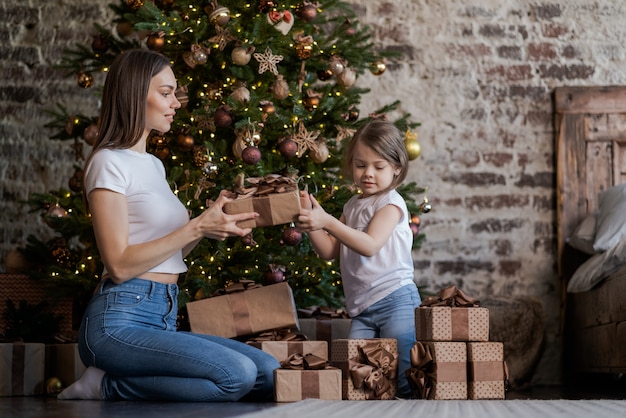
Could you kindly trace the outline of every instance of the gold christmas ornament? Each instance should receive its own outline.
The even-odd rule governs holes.
[[[421,146],[417,139],[417,133],[413,133],[409,128],[405,134],[405,145],[408,155],[409,160],[413,160],[417,158],[421,155]]]
[[[231,54],[231,58],[234,65],[241,66],[247,65],[251,59],[252,55],[255,50],[255,46],[240,46],[234,48]]]
[[[222,27],[226,26],[230,20],[231,16],[228,8],[221,6],[219,6],[209,14],[209,19],[212,24]]]
[[[195,142],[193,136],[186,134],[180,133],[177,138],[177,143],[183,150],[188,151],[192,150],[195,144]]]
[[[355,72],[351,69],[349,68],[345,68],[341,73],[337,75],[336,79],[338,84],[345,88],[349,88],[350,87],[354,84],[356,80],[356,76]]]
[[[261,111],[269,115],[270,114],[274,114],[276,109],[275,108],[274,104],[270,101],[269,101],[264,100],[260,102],[260,107]]]
[[[164,34],[163,32],[159,32],[157,33],[153,33],[149,35],[146,39],[146,45],[147,45],[149,49],[156,51],[161,51],[163,48],[165,43]]]
[[[250,93],[249,89],[244,86],[241,86],[237,88],[231,93],[231,97],[235,100],[240,103],[245,103],[250,101]]]
[[[386,65],[384,61],[382,60],[378,60],[370,64],[369,69],[372,74],[378,76],[383,74],[386,70]]]
[[[329,155],[329,150],[325,141],[323,140],[318,140],[316,146],[317,147],[312,147],[309,151],[309,155],[312,161],[317,164],[322,164],[328,159]]]
[[[290,92],[288,84],[280,73],[277,78],[272,87],[272,94],[274,98],[278,100],[282,100],[288,97]]]
[[[143,6],[144,5],[144,1],[142,0],[125,0],[126,5],[132,9],[132,10],[136,10]]]
[[[60,379],[56,377],[50,377],[50,378],[46,380],[46,394],[50,395],[54,395],[59,393],[63,390],[63,385]]]
[[[92,86],[94,82],[94,80],[93,76],[89,73],[84,72],[80,72],[77,76],[77,84],[81,87],[86,89]]]

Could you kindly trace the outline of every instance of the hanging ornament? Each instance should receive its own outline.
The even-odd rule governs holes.
[[[259,148],[254,145],[250,145],[243,149],[241,157],[244,162],[249,165],[256,165],[260,161],[262,156]]]
[[[54,241],[50,247],[50,253],[57,263],[58,264],[63,267],[69,267],[71,260],[71,252],[67,245],[65,239],[59,238]]]
[[[304,22],[310,23],[316,18],[317,14],[317,8],[319,4],[317,2],[314,4],[310,2],[305,1],[299,9],[298,15]]]
[[[14,248],[7,253],[5,259],[5,265],[6,273],[13,274],[18,274],[27,271],[29,268],[29,262],[27,258],[21,250]]]
[[[165,42],[164,35],[166,34],[162,31],[154,32],[149,35],[146,39],[146,44],[149,49],[159,52],[163,49]]]
[[[344,70],[347,65],[347,64],[346,60],[336,55],[331,56],[331,57],[327,68],[335,75],[341,74]]]
[[[417,133],[413,133],[410,129],[407,129],[405,136],[405,145],[408,155],[409,160],[413,160],[419,157],[421,153],[421,148],[420,144],[417,140]]]
[[[276,284],[284,281],[284,273],[287,269],[283,266],[271,263],[268,267],[268,271],[264,272],[264,278],[266,285]]]
[[[291,226],[286,228],[285,228],[282,234],[282,240],[285,244],[293,246],[297,245],[301,242],[302,238],[302,233],[295,227]]]
[[[303,104],[306,109],[310,111],[312,111],[318,107],[322,94],[313,90],[307,90],[306,96],[303,100]]]
[[[298,147],[298,157],[301,158],[307,150],[317,147],[316,140],[320,133],[320,131],[309,132],[302,121],[299,121],[298,132],[292,135],[292,139],[297,143]]]
[[[322,164],[328,159],[329,155],[329,150],[325,140],[324,139],[320,139],[316,142],[316,146],[311,148],[309,152],[309,155],[312,161],[317,164]]]
[[[330,69],[325,69],[327,70],[320,70],[317,72],[317,76],[320,81],[327,81],[331,79],[334,74],[333,73]]]
[[[413,223],[415,222],[411,222],[410,221],[409,226],[412,232],[413,236],[417,236],[419,233],[419,224]]]
[[[411,220],[410,222],[417,224],[419,226],[421,224],[421,220],[419,215],[418,214],[414,214],[411,216]]]
[[[216,110],[214,114],[214,121],[216,126],[224,128],[230,126],[232,123],[233,119],[230,106],[224,105]]]
[[[254,246],[258,243],[254,240],[252,233],[249,233],[241,238],[241,241],[244,245],[249,246]]]
[[[386,70],[386,65],[384,61],[385,60],[377,60],[369,65],[369,69],[372,74],[378,76],[383,74]]]
[[[132,23],[126,20],[124,20],[119,22],[116,26],[116,33],[122,37],[126,37],[130,36],[133,32],[133,27]]]
[[[58,377],[51,377],[46,380],[45,384],[46,394],[51,395],[55,395],[61,392],[63,388],[63,385],[61,381]]]
[[[286,82],[281,74],[277,75],[277,79],[272,86],[271,89],[273,97],[278,100],[282,100],[288,97],[290,92],[288,83]]]
[[[218,171],[218,165],[211,161],[207,161],[203,166],[202,169],[203,175],[209,178],[214,176],[216,175]]]
[[[144,1],[142,0],[125,0],[126,5],[132,9],[133,11],[138,9],[144,5]]]
[[[217,5],[217,2],[212,2],[213,7],[206,6],[205,11],[209,10],[209,21],[213,24],[222,27],[226,26],[230,20],[231,17],[229,9],[225,7]]]
[[[166,146],[161,146],[163,147],[157,147],[154,152],[154,153],[159,159],[163,160],[167,159],[170,155],[171,153],[170,149]]]
[[[274,105],[271,101],[265,100],[261,100],[259,104],[260,105],[260,109],[265,115],[265,116],[269,115],[274,114],[276,109]]]
[[[80,72],[77,76],[77,84],[81,87],[86,89],[92,86],[94,82],[94,78],[93,77],[90,73],[84,72]]]
[[[255,50],[255,46],[239,46],[234,48],[231,54],[231,58],[234,65],[240,66],[244,66],[248,64]]]
[[[86,143],[90,146],[94,145],[97,139],[99,131],[98,126],[96,123],[92,123],[84,129],[83,134],[83,138]]]
[[[285,138],[281,140],[278,144],[278,149],[280,153],[284,158],[289,159],[293,158],[296,154],[298,150],[298,144],[289,137],[285,137]]]
[[[56,228],[60,226],[61,222],[61,219],[68,217],[68,212],[56,202],[55,204],[49,207],[45,215],[45,220],[47,225],[52,228]]]
[[[342,118],[347,121],[351,122],[357,120],[359,116],[359,112],[357,108],[353,105],[350,105],[347,112],[342,114]]]
[[[337,128],[338,132],[336,138],[336,144],[339,146],[342,142],[344,140],[353,136],[357,129],[340,126],[338,127]]]
[[[344,88],[348,88],[352,86],[355,82],[356,80],[356,76],[355,72],[351,69],[347,67],[346,67],[341,73],[337,75],[336,80],[337,78],[337,83]]]
[[[186,134],[182,133],[180,134],[179,134],[176,141],[179,146],[185,151],[190,151],[194,148],[195,144],[195,140],[190,134]]]
[[[432,207],[428,201],[427,197],[424,197],[423,201],[419,206],[421,213],[428,213],[431,211]]]
[[[68,186],[72,191],[77,192],[77,193],[82,191],[83,177],[84,174],[82,169],[76,169],[74,173],[68,182]]]
[[[193,69],[197,65],[201,65],[206,63],[210,54],[210,50],[198,44],[192,44],[190,51],[187,51],[182,54],[183,59],[188,66]]]
[[[284,59],[282,55],[273,55],[272,51],[268,46],[263,54],[259,53],[254,53],[253,55],[255,59],[259,62],[259,68],[258,73],[261,74],[268,70],[274,74],[274,75],[278,75],[278,70],[276,64]]]
[[[273,10],[267,14],[267,20],[269,24],[273,25],[273,27],[284,35],[286,35],[291,29],[293,27],[294,21],[293,17],[290,11],[286,10],[281,11]]]
[[[156,3],[159,8],[164,9],[169,9],[173,7],[175,0],[158,0]]]
[[[228,30],[218,25],[215,26],[216,33],[217,34],[207,40],[216,45],[220,51],[223,51],[228,43],[232,41],[237,39],[236,37],[232,36]]]
[[[235,140],[232,147],[233,154],[238,158],[242,158],[242,155],[243,151],[248,145],[242,136],[238,136]]]
[[[102,54],[106,52],[108,50],[109,46],[109,41],[107,37],[101,34],[97,35],[96,35],[92,41],[91,46],[92,50],[97,54]]]
[[[250,101],[250,93],[249,89],[242,84],[234,90],[231,94],[231,97],[236,101],[240,103],[246,103]]]
[[[258,9],[260,13],[266,13],[271,9],[276,7],[276,5],[275,1],[271,0],[260,0],[258,3]]]
[[[150,145],[154,146],[155,147],[161,147],[166,145],[167,143],[166,139],[163,136],[159,135],[154,135],[150,137]]]
[[[312,36],[308,35],[306,36],[299,34],[295,40],[296,42],[295,47],[298,57],[304,60],[309,58],[312,54],[314,41]]]
[[[206,146],[202,145],[196,145],[193,149],[193,158],[194,164],[198,167],[203,167],[209,160],[208,156],[207,155],[207,150]]]

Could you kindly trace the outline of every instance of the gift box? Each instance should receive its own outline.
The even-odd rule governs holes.
[[[281,282],[273,285],[256,287],[249,290],[235,291],[221,295],[186,303],[191,332],[215,335],[230,338],[249,335],[274,329],[289,328],[299,328],[299,323],[292,290],[286,282]]]
[[[74,343],[67,343],[65,344],[47,344],[45,347],[45,373],[46,379],[54,377],[58,378],[64,387],[69,386],[81,377],[86,368],[80,358],[78,351],[78,344]]]
[[[57,316],[60,319],[58,332],[66,334],[71,333],[73,328],[72,320],[73,304],[71,298],[55,299],[46,299],[45,290],[43,285],[40,281],[32,279],[28,276],[23,274],[12,274],[0,273],[0,335],[5,335],[8,325],[3,314],[7,307],[6,303],[7,299],[12,301],[17,308],[20,302],[24,301],[30,305],[36,306],[45,300],[49,303],[48,307],[53,315]]]
[[[294,402],[303,400],[309,398],[327,400],[342,400],[342,373],[340,369],[332,367],[319,370],[306,370],[274,369],[274,400],[277,402]]]
[[[505,399],[506,382],[508,381],[508,372],[506,364],[504,360],[504,346],[502,342],[468,342],[467,347],[468,369],[468,399]]]
[[[246,180],[252,187],[236,189],[237,197],[233,200],[225,203],[223,210],[228,214],[233,214],[253,212],[257,212],[260,216],[256,218],[238,222],[237,225],[242,228],[250,227],[251,228],[284,224],[296,221],[300,211],[300,195],[295,178],[270,175],[262,178],[250,178]]]
[[[349,337],[351,324],[351,319],[338,318],[334,319],[325,319],[299,318],[300,328],[300,332],[306,336],[308,340],[326,341],[329,352],[327,357],[330,358],[330,352],[332,341],[340,339],[348,339]]]
[[[426,299],[415,311],[415,318],[416,340],[421,341],[489,341],[489,310],[480,306],[477,300],[468,296],[454,286],[451,286],[440,291],[438,296],[432,296]]]
[[[410,354],[411,366],[406,372],[406,377],[417,399],[455,400],[467,399],[468,395],[467,372],[467,350],[466,343],[460,342],[418,342],[412,348]]]
[[[264,341],[262,342],[248,342],[248,344],[258,348],[270,354],[280,362],[287,360],[292,354],[302,354],[300,355],[313,354],[325,360],[329,360],[328,353],[328,343],[325,341]]]
[[[45,345],[41,343],[23,343],[0,343],[0,396],[25,396],[38,395],[42,394],[44,390],[45,362]]]
[[[331,348],[331,365],[342,370],[342,400],[387,400],[394,399],[397,391],[397,373],[398,361],[397,340],[389,338],[377,338],[373,339],[340,339],[332,341]]]

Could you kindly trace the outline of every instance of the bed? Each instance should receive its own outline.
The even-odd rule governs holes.
[[[626,86],[602,87],[564,87],[555,89],[556,169],[557,175],[557,267],[562,286],[563,372],[565,378],[573,378],[589,373],[626,374]]]

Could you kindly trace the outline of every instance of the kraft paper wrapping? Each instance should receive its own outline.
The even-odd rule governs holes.
[[[466,342],[418,342],[411,349],[411,367],[407,372],[407,377],[417,397],[421,399],[444,400],[466,400],[468,396],[467,371],[467,353]]]
[[[41,343],[0,343],[0,396],[25,396],[38,395],[42,394],[44,390],[45,356],[45,345]]]
[[[327,342],[328,346],[328,358],[330,358],[330,352],[332,341],[339,339],[348,339],[351,325],[351,319],[340,318],[328,319],[322,319],[300,318],[300,332],[306,336],[310,340],[323,340]]]
[[[287,360],[292,354],[302,354],[300,355],[313,354],[325,360],[328,360],[328,343],[325,341],[265,341],[263,342],[249,342],[248,344],[256,347],[272,355],[280,362]]]
[[[342,399],[347,400],[367,400],[372,399],[365,388],[356,388],[350,373],[350,360],[360,357],[359,347],[364,346],[369,343],[377,343],[397,358],[398,353],[397,348],[397,340],[389,338],[378,338],[374,339],[340,339],[332,341],[331,348],[331,365],[342,370]],[[397,392],[397,361],[395,377],[391,381],[391,386],[388,391],[379,400],[393,399]]]
[[[274,369],[274,400],[277,402],[294,402],[303,400],[309,398],[327,400],[342,400],[342,373],[340,369],[332,367],[319,370],[301,370],[279,369]]]
[[[49,344],[45,346],[45,373],[46,379],[56,377],[60,379],[64,387],[69,386],[81,377],[86,368],[80,358],[78,351],[78,344],[74,343],[68,343],[66,344]]]
[[[300,210],[300,199],[298,189],[293,191],[282,193],[274,193],[262,196],[252,196],[227,202],[224,206],[224,211],[228,214],[234,214],[252,212],[257,212],[260,216],[257,218],[238,222],[237,225],[242,228],[250,227],[250,228],[285,224],[296,221]]]
[[[418,341],[475,341],[480,342],[489,340],[489,313],[488,308],[476,307],[449,307],[439,306],[437,307],[418,307],[415,311],[415,319],[416,337]]]
[[[505,389],[508,378],[508,373],[504,359],[504,346],[502,342],[471,342],[467,344],[468,368],[468,399],[505,399]]]
[[[190,324],[191,332],[221,336],[227,338],[249,335],[274,329],[287,328],[299,328],[299,324],[292,290],[286,282],[271,285],[190,302],[186,304]]]

